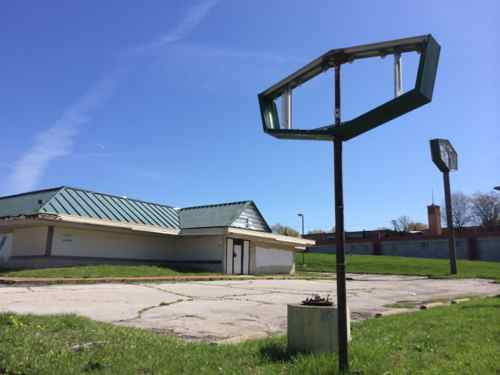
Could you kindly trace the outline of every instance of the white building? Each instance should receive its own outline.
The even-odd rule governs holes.
[[[314,241],[275,234],[271,230],[253,201],[246,201],[177,209],[170,206],[69,187],[59,187],[0,198],[0,262],[5,267],[22,268],[104,263],[159,263],[184,269],[188,268],[232,274],[289,273],[294,272],[294,253],[314,244]]]

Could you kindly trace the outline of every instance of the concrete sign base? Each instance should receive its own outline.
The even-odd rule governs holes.
[[[338,309],[333,306],[309,306],[298,304],[288,304],[288,327],[287,331],[288,343],[288,351],[293,352],[326,353],[334,353],[338,351],[337,318]],[[350,326],[350,314],[348,309],[347,314],[348,340],[351,341]]]

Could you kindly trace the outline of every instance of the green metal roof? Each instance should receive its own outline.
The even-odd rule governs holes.
[[[182,208],[179,212],[181,228],[185,229],[192,228],[221,227],[238,227],[270,232],[270,228],[261,214],[253,201],[241,201],[235,202]]]
[[[32,215],[38,213],[42,206],[62,188],[61,187],[55,188],[8,196],[0,197],[0,217],[4,217],[26,215]]]
[[[271,231],[268,225],[253,201],[246,201],[191,207],[176,209],[170,206],[134,199],[96,192],[78,188],[63,186],[50,189],[36,191],[4,197],[0,197],[0,217],[11,217],[24,215],[47,214],[66,215],[98,219],[115,222],[140,224],[172,229],[191,228],[224,227],[238,227],[267,232]]]
[[[0,198],[0,217],[37,214],[43,213],[69,215],[117,222],[150,225],[158,227],[179,229],[179,218],[176,210],[169,206],[106,194],[93,192],[88,190],[63,186],[59,188],[22,194],[8,197]]]

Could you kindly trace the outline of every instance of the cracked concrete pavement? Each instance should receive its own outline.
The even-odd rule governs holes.
[[[0,286],[0,312],[43,314],[73,313],[100,321],[121,325],[150,329],[158,333],[173,334],[188,340],[218,342],[234,342],[286,332],[286,304],[297,303],[313,294],[330,295],[335,300],[335,280],[256,280],[160,283],[33,286]],[[391,304],[402,302],[418,303],[432,300],[457,298],[465,296],[500,295],[500,284],[495,284],[487,280],[473,279],[454,280],[450,279],[430,279],[419,277],[376,275],[349,275],[352,279],[347,282],[348,302],[353,320],[365,319],[379,313],[402,312],[406,309],[394,309]]]

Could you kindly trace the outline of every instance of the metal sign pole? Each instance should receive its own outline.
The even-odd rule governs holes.
[[[449,252],[450,266],[450,270],[451,274],[457,274],[456,254],[455,243],[455,237],[453,225],[452,208],[450,183],[448,170],[443,172],[444,184],[445,200],[446,210],[447,224],[448,232]]]
[[[348,360],[348,343],[347,320],[346,281],[344,239],[344,214],[343,191],[342,154],[342,140],[338,138],[334,138],[334,176],[335,204],[336,248],[336,270],[337,292],[338,324],[338,338],[339,368],[341,373],[347,372],[349,367]],[[341,106],[340,87],[340,64],[335,64],[335,126],[341,126],[341,114],[340,110]]]
[[[312,140],[322,140],[334,143],[334,180],[335,202],[337,291],[339,368],[342,373],[348,372],[348,345],[345,246],[342,165],[342,149],[343,143],[432,101],[435,80],[437,72],[440,50],[440,44],[430,34],[419,36],[339,49],[332,49],[267,89],[258,95],[263,131],[279,139]],[[340,65],[360,59],[380,57],[397,54],[395,64],[396,94],[400,94],[402,89],[401,61],[400,53],[416,52],[420,55],[415,87],[349,121],[341,123]],[[291,128],[291,91],[331,68],[335,68],[335,123],[311,129]],[[279,115],[276,100],[282,98],[283,112],[281,120]]]

